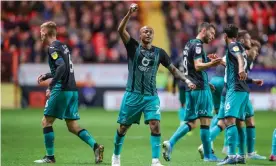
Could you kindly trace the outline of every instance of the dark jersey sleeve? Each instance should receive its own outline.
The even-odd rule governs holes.
[[[194,50],[193,59],[195,60],[201,58],[201,60],[204,54],[203,47],[204,46],[200,43],[196,43],[193,49],[194,49],[193,52]]]
[[[130,39],[125,45],[127,52],[128,57],[132,59],[133,59],[133,58],[135,55],[136,49],[139,45],[139,44],[135,39],[131,38]]]
[[[54,64],[56,68],[56,70],[52,80],[49,85],[50,91],[55,85],[62,77],[66,69],[66,66],[64,61],[61,55],[61,51],[58,50],[60,49],[53,47],[49,47],[49,53],[51,57],[50,57],[54,62]]]
[[[160,49],[159,55],[160,53],[159,59],[160,57],[160,62],[164,67],[168,68],[171,64],[171,60],[167,53],[162,49]]]
[[[229,49],[230,53],[236,57],[241,54],[241,50],[242,51],[240,47],[235,43],[233,45],[232,43],[229,47]]]

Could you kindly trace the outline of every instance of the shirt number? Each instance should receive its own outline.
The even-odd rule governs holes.
[[[68,56],[69,54],[69,62],[70,72],[73,73],[74,72],[73,68],[73,64],[71,58],[71,54],[69,52]]]
[[[185,55],[183,61],[184,71],[184,75],[188,75],[188,70],[187,61],[187,57]]]

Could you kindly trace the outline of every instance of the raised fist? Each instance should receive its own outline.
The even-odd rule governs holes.
[[[130,6],[130,10],[129,8],[130,13],[133,13],[137,11],[138,9],[138,5],[134,3],[133,2]]]

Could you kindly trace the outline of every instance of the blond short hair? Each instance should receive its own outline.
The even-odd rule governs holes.
[[[57,28],[56,23],[52,21],[49,21],[44,23],[39,27],[44,28],[48,29],[47,30],[47,35],[53,37],[51,36],[56,36],[57,32]]]

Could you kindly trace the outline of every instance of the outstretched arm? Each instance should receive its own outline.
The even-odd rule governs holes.
[[[125,45],[130,39],[130,35],[129,34],[126,30],[126,25],[131,16],[131,14],[135,12],[136,10],[137,12],[138,6],[139,5],[132,3],[134,4],[131,4],[128,12],[121,22],[120,23],[118,28],[118,32],[121,38]]]
[[[196,71],[201,71],[207,69],[211,67],[216,66],[221,63],[222,59],[221,58],[217,58],[215,59],[211,59],[211,60],[210,62],[204,63],[203,64],[202,59],[195,59],[194,62],[195,67]]]
[[[196,85],[192,83],[189,79],[185,77],[185,75],[178,70],[172,63],[168,68],[168,69],[172,74],[174,77],[179,79],[184,82],[188,85],[190,89],[195,89],[196,87]]]

